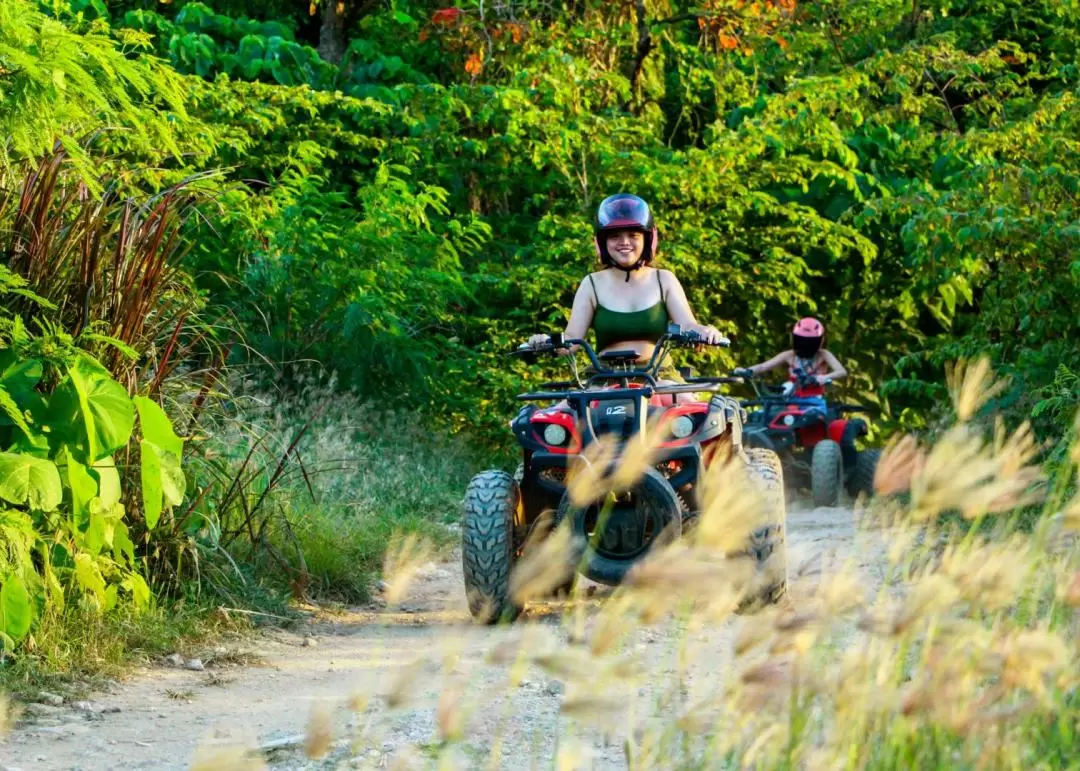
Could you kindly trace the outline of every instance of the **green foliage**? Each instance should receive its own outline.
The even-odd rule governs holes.
[[[325,62],[314,48],[296,41],[288,27],[275,20],[258,21],[245,17],[236,18],[218,13],[202,3],[185,3],[171,20],[149,9],[129,11],[116,21],[118,26],[154,36],[156,52],[170,61],[178,72],[211,78],[221,73],[236,79],[274,83],[285,86],[306,85],[318,90],[336,90],[357,97],[391,94],[386,87],[405,82],[422,82],[422,76],[396,56],[386,56],[369,41],[357,40],[352,43],[340,67]]]
[[[0,559],[0,637],[8,650],[29,634],[33,621],[43,612],[73,604],[106,612],[122,600],[138,611],[150,607],[153,600],[136,556],[132,528],[136,521],[129,496],[126,506],[113,454],[127,447],[132,437],[137,404],[97,360],[71,346],[60,347],[43,344],[22,329],[0,347],[0,393],[4,393],[6,425],[0,425],[0,501],[7,505],[0,513],[0,529],[5,550]],[[152,451],[153,463],[144,462],[142,497],[135,501],[144,514],[142,525],[148,531],[155,527],[163,505],[174,506],[182,501],[185,486],[180,464],[181,445],[160,407],[145,399],[139,399],[144,456]],[[31,356],[35,351],[51,350],[54,357],[48,364]],[[54,386],[42,379],[47,368],[59,372]],[[6,310],[4,327],[19,329]]]
[[[333,563],[317,536],[333,518],[315,502],[305,524],[282,518],[279,498],[308,430],[291,424],[284,446],[264,461],[199,457],[203,466],[185,475],[179,463],[185,449],[158,402],[196,428],[225,362],[222,325],[209,322],[209,302],[225,306],[247,345],[232,347],[234,364],[247,351],[295,385],[312,362],[330,371],[361,400],[409,410],[416,422],[479,434],[493,452],[508,446],[505,422],[527,373],[500,355],[530,333],[562,327],[577,283],[595,264],[589,222],[596,203],[613,190],[632,190],[651,200],[661,227],[661,259],[684,283],[696,314],[734,337],[732,352],[703,354],[687,363],[718,368],[763,359],[785,344],[792,319],[812,312],[827,322],[830,345],[852,373],[844,391],[885,408],[884,428],[931,426],[943,404],[942,363],[987,353],[1011,383],[990,406],[1014,420],[1031,419],[1042,439],[1061,436],[1076,405],[1075,307],[1080,303],[1078,133],[1080,6],[1043,0],[764,2],[564,2],[347,4],[346,53],[338,65],[320,59],[324,5],[268,4],[76,0],[49,15],[27,0],[16,0],[0,11],[0,120],[10,136],[2,161],[0,284],[10,313],[0,315],[0,343],[18,354],[0,362],[0,450],[20,457],[8,489],[14,514],[31,519],[10,554],[39,551],[42,517],[70,514],[79,523],[81,563],[68,554],[56,585],[110,603],[109,591],[143,592],[132,580],[93,567],[134,511],[105,516],[134,497],[138,536],[151,539],[155,589],[182,575],[179,553],[224,559],[231,549],[304,575],[296,544]],[[20,578],[32,598],[50,590],[47,572]],[[171,518],[192,475],[198,503]],[[41,429],[67,422],[80,429],[66,439]],[[49,462],[59,477],[63,497],[54,501]],[[375,547],[352,557],[370,567]]]
[[[197,492],[190,519],[198,525],[191,532],[204,559],[225,550],[238,565],[252,570],[263,585],[301,597],[306,595],[350,601],[366,600],[390,539],[399,532],[420,533],[443,545],[454,537],[446,525],[456,520],[461,494],[478,461],[472,451],[408,412],[385,412],[339,388],[334,381],[302,378],[298,390],[267,391],[236,383],[230,414],[206,419],[207,440],[193,446],[188,469]],[[205,577],[223,595],[251,592],[251,585],[221,588],[220,583],[237,575],[238,567]]]
[[[12,169],[18,162],[51,153],[59,142],[86,180],[95,179],[93,162],[80,143],[84,137],[102,131],[116,134],[105,142],[108,146],[136,151],[164,151],[178,157],[181,152],[177,129],[190,126],[185,106],[183,78],[157,58],[128,56],[126,50],[147,49],[147,35],[117,31],[115,37],[106,26],[95,22],[82,31],[67,25],[64,19],[51,17],[30,0],[13,0],[0,5],[0,125],[6,141],[0,146],[0,183],[10,185]]]

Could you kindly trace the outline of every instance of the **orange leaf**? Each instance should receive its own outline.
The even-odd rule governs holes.
[[[432,23],[444,25],[449,25],[454,23],[463,12],[460,8],[452,7],[451,8],[441,9],[434,12],[431,18]]]
[[[472,75],[478,75],[482,70],[483,66],[481,57],[478,53],[474,53],[465,61],[465,71]]]
[[[718,38],[721,47],[725,50],[732,50],[738,47],[739,42],[737,37],[721,32]]]

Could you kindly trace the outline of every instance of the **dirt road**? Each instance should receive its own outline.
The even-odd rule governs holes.
[[[271,632],[245,643],[244,650],[257,654],[261,661],[244,666],[214,664],[213,657],[236,658],[209,651],[203,672],[155,663],[84,704],[30,705],[32,711],[0,747],[0,770],[190,769],[197,749],[241,744],[268,747],[267,761],[274,769],[391,768],[396,757],[404,768],[428,767],[437,750],[438,699],[444,688],[444,660],[456,656],[454,670],[462,674],[466,722],[458,767],[551,768],[556,753],[562,685],[533,669],[518,683],[509,682],[506,668],[487,665],[485,655],[515,630],[479,628],[468,623],[459,561],[429,565],[419,576],[413,597],[393,612],[375,606],[317,618],[298,633]],[[832,566],[853,559],[868,593],[882,584],[884,567],[883,546],[873,532],[858,529],[847,509],[793,510],[789,515],[789,564],[793,575],[791,594],[795,604],[822,575],[815,569],[800,578],[799,567],[814,564],[828,572]],[[674,666],[675,634],[662,628],[637,631],[637,654],[656,678]],[[332,705],[335,743],[327,760],[306,761],[300,745],[313,710]],[[697,635],[698,643],[709,648],[708,667],[715,673],[730,659],[733,620]],[[605,744],[593,735],[578,734],[594,768],[625,768],[620,741]],[[559,623],[562,609],[555,604],[528,610],[526,625],[566,637]],[[392,711],[379,695],[396,688],[395,681],[408,666],[415,675],[411,700]],[[369,708],[358,713],[341,708],[350,700],[371,698]],[[345,740],[362,730],[363,741],[353,748]]]

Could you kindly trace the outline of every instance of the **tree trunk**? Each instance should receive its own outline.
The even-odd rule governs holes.
[[[346,23],[349,1],[345,0],[323,0],[324,4],[322,21],[317,51],[324,60],[336,65],[341,63],[347,47]]]
[[[639,79],[643,69],[646,58],[653,48],[653,41],[651,37],[644,0],[636,0],[635,7],[638,37],[634,60],[629,74],[630,88],[630,95],[627,101],[623,106],[623,111],[630,111],[633,101],[637,95]]]

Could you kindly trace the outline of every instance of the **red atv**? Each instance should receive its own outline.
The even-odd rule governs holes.
[[[744,432],[746,446],[769,449],[777,453],[783,462],[785,478],[792,489],[810,488],[814,506],[838,506],[844,489],[853,497],[861,493],[872,496],[874,475],[881,451],[877,449],[858,450],[857,441],[868,434],[868,424],[861,418],[846,416],[853,412],[870,413],[870,407],[828,401],[820,397],[797,396],[799,390],[815,384],[814,380],[800,371],[796,375],[796,381],[777,386],[764,385],[744,370],[736,370],[738,374],[753,386],[757,398],[739,402],[742,407],[758,408],[749,413]]]
[[[571,346],[579,346],[589,358],[593,371],[585,378],[578,376],[574,355],[568,355],[574,380],[542,384],[540,391],[518,395],[527,404],[509,424],[523,457],[516,474],[490,469],[473,477],[465,494],[463,517],[463,570],[465,587],[473,617],[489,622],[516,618],[523,608],[510,595],[510,576],[525,546],[569,521],[572,553],[566,554],[570,589],[575,571],[597,582],[614,586],[663,539],[680,536],[695,520],[702,505],[697,489],[705,468],[718,452],[736,454],[767,499],[766,519],[746,535],[746,549],[731,558],[751,558],[755,567],[753,582],[745,589],[742,610],[778,601],[786,591],[785,512],[781,463],[774,451],[743,448],[742,427],[745,414],[736,400],[717,393],[722,385],[740,381],[729,377],[689,377],[686,384],[658,385],[658,370],[671,348],[700,346],[702,339],[671,324],[644,368],[635,351],[615,351],[597,355],[587,341],[556,336],[542,349],[521,348],[513,354],[535,359],[538,353],[559,354]],[[601,438],[614,437],[619,450],[607,471],[612,472],[622,449],[632,442],[644,440],[646,431],[662,431],[654,464],[627,489],[614,491],[611,497],[584,506],[575,504],[567,492],[567,475],[585,451]],[[676,403],[675,394],[712,393],[710,400]],[[536,402],[556,403],[544,410]]]

